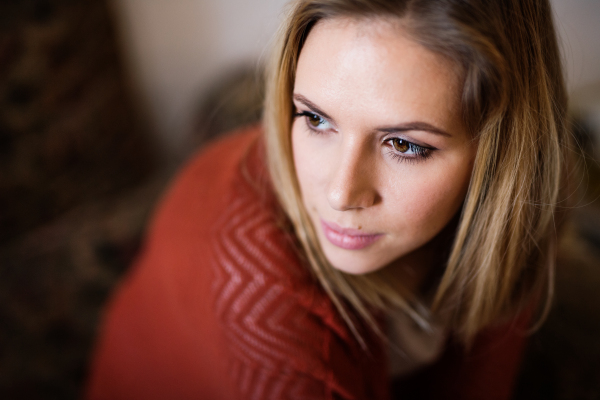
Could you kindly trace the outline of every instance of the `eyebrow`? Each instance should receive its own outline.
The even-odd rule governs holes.
[[[448,137],[452,137],[452,135],[443,130],[432,125],[428,123],[416,121],[417,122],[410,122],[397,125],[390,127],[385,127],[376,129],[377,131],[385,133],[393,133],[411,131],[423,131],[442,136]]]
[[[324,118],[330,120],[332,120],[332,118],[315,104],[302,95],[298,94],[294,94],[293,99],[303,104],[307,107],[312,111]]]
[[[449,137],[453,137],[449,133],[428,123],[419,121],[414,121],[388,127],[383,127],[375,129],[376,131],[389,134],[390,133],[394,133],[412,131],[423,131],[442,136]],[[301,103],[315,113],[329,120],[333,119],[315,104],[302,95],[298,94],[294,94],[293,99]]]

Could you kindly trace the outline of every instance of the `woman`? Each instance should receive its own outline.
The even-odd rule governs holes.
[[[532,310],[546,310],[551,295],[557,207],[564,199],[565,155],[570,143],[565,126],[566,99],[549,3],[538,0],[479,1],[475,0],[296,0],[282,27],[270,71],[264,126],[236,134],[204,150],[181,175],[156,216],[145,250],[109,308],[98,349],[88,394],[90,398],[327,399],[387,399],[390,395],[422,398],[509,399],[526,332],[532,323]]]

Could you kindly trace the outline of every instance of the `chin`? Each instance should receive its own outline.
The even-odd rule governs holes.
[[[349,266],[339,267],[335,265],[331,264],[335,269],[350,275],[357,275],[355,276],[365,275],[376,271],[380,268],[370,268],[362,266]]]
[[[361,260],[360,258],[352,254],[341,257],[337,253],[335,256],[325,252],[325,256],[333,268],[342,272],[353,275],[362,275],[377,271],[383,267],[379,265]]]

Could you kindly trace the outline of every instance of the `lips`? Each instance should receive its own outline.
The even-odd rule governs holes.
[[[349,250],[358,250],[367,247],[382,237],[384,234],[366,234],[357,229],[343,228],[333,223],[321,220],[322,229],[326,238],[334,245],[341,248]]]

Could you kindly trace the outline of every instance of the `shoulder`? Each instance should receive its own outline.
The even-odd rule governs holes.
[[[156,387],[175,393],[184,389],[197,394],[233,392],[228,398],[268,399],[302,398],[325,399],[340,398],[352,399],[385,398],[385,384],[372,384],[387,379],[382,355],[377,342],[373,341],[373,356],[366,356],[340,317],[332,302],[314,278],[297,245],[295,237],[277,203],[266,173],[259,129],[232,134],[204,150],[179,174],[159,207],[137,266],[122,287],[110,310],[100,354],[95,381],[101,383],[105,377],[124,376],[139,370],[140,379],[124,379],[138,391]]]
[[[223,197],[230,188],[237,168],[250,147],[260,139],[262,132],[259,126],[234,132],[204,148],[196,154],[178,174],[171,184],[166,194],[160,202],[152,224],[151,231],[166,229],[172,229],[174,225],[184,225],[203,226],[211,222],[211,217],[216,216],[223,205]]]

